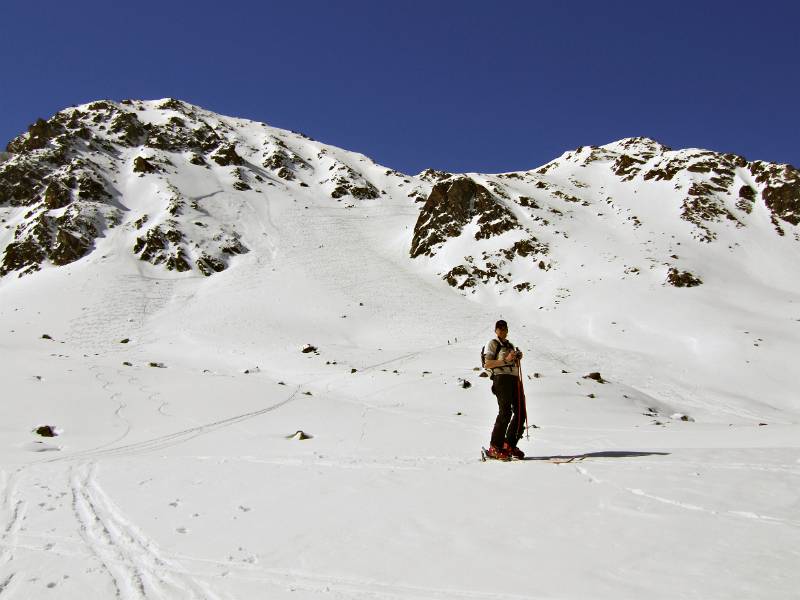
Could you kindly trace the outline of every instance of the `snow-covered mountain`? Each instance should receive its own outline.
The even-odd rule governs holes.
[[[154,102],[124,101],[120,103],[101,101],[66,110],[30,126],[29,131],[8,144],[9,157],[0,171],[0,206],[19,208],[5,217],[6,228],[1,274],[34,272],[46,265],[67,265],[95,251],[104,251],[104,238],[125,239],[130,251],[143,261],[179,272],[195,271],[207,275],[224,270],[232,256],[249,252],[241,237],[242,205],[274,201],[276,196],[298,201],[332,201],[375,199],[387,194],[386,186],[394,193],[404,184],[402,175],[379,167],[361,155],[342,151],[263,124],[220,116],[173,99]]]
[[[155,101],[100,101],[62,111],[8,143],[6,160],[0,165],[1,273],[6,287],[19,277],[62,266],[110,261],[150,277],[193,278],[220,273],[245,255],[262,266],[293,253],[298,237],[317,240],[320,261],[358,271],[360,258],[350,256],[330,234],[334,222],[357,229],[358,252],[391,256],[392,269],[407,271],[424,286],[447,285],[483,306],[517,311],[564,336],[625,350],[667,367],[673,373],[690,371],[708,384],[720,377],[719,363],[728,364],[730,388],[771,405],[787,406],[786,394],[763,392],[762,377],[790,386],[790,369],[762,355],[741,360],[742,340],[750,315],[766,321],[762,333],[749,342],[751,348],[770,335],[786,357],[796,339],[781,341],[787,325],[799,317],[791,299],[798,290],[796,267],[800,258],[800,172],[793,167],[696,149],[674,151],[648,138],[631,138],[597,147],[581,147],[531,171],[496,174],[453,174],[429,169],[413,177],[377,164],[367,157],[259,123],[222,116],[174,99]],[[336,211],[337,220],[314,225],[312,219],[289,217],[287,213]],[[632,314],[635,323],[621,325]]]
[[[573,151],[530,171],[502,174],[400,173],[362,156],[294,133],[170,100],[100,101],[62,111],[13,140],[0,158],[0,375],[3,411],[0,428],[0,596],[81,598],[503,598],[788,598],[797,590],[799,410],[793,363],[800,343],[800,176],[795,168],[696,149],[673,151],[650,139],[634,138]],[[524,378],[533,429],[522,447],[534,461],[510,465],[477,462],[478,450],[487,440],[497,408],[477,365],[479,352],[498,317],[510,321],[510,338],[525,351]],[[32,429],[53,424],[58,437],[42,439]],[[566,456],[569,465],[550,465],[549,456]]]
[[[271,202],[277,197],[304,202],[356,202],[390,196],[424,202],[414,230],[409,256],[441,257],[446,282],[462,290],[493,282],[499,291],[530,291],[557,278],[550,270],[575,271],[585,237],[587,229],[625,242],[631,252],[614,258],[621,276],[654,269],[667,284],[690,287],[703,281],[681,267],[708,254],[697,242],[739,243],[734,228],[746,228],[745,237],[789,236],[800,242],[800,171],[792,167],[700,150],[673,151],[648,138],[632,138],[598,147],[582,147],[532,171],[491,175],[446,173],[428,170],[413,178],[375,164],[366,157],[315,142],[297,134],[251,122],[221,116],[170,98],[161,102],[101,101],[66,110],[30,126],[29,131],[9,143],[0,175],[0,206],[19,208],[7,214],[1,274],[29,274],[48,264],[67,265],[102,247],[102,237],[128,237],[131,251],[142,260],[177,272],[196,271],[208,275],[226,269],[230,257],[247,252],[237,214],[215,210],[214,201],[225,197],[224,205]],[[594,243],[587,253],[592,257],[610,250]],[[689,256],[674,258],[681,243]],[[669,242],[650,239],[668,236]]]
[[[698,285],[703,281],[680,267],[694,261],[693,267],[703,272],[702,261],[713,253],[697,242],[740,245],[742,241],[788,235],[800,242],[800,171],[791,166],[747,161],[739,156],[699,150],[673,151],[648,138],[632,138],[598,147],[582,147],[530,172],[491,175],[454,175],[437,182],[422,211],[410,255],[437,256],[451,239],[463,238],[468,247],[455,250],[471,253],[445,275],[446,280],[459,289],[473,288],[480,283],[508,284],[499,289],[532,290],[539,283],[554,279],[552,268],[575,272],[597,255],[615,251],[614,240],[624,240],[628,251],[610,258],[619,277],[654,270],[662,281],[678,287]],[[598,238],[587,244],[590,230]],[[452,256],[447,266],[461,257]],[[748,230],[737,235],[736,227]],[[707,271],[718,267],[709,263]]]

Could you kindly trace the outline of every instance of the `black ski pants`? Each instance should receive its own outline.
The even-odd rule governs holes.
[[[496,396],[499,410],[491,436],[491,445],[501,449],[505,440],[512,446],[516,446],[523,433],[525,416],[519,392],[519,381],[515,375],[495,375],[492,388]]]

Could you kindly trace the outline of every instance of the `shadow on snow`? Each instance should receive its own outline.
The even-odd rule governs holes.
[[[575,455],[563,455],[541,456],[534,456],[526,457],[522,460],[543,461],[574,462],[583,460],[587,458],[632,458],[650,456],[666,456],[671,453],[665,452],[651,452],[629,451],[604,451]]]

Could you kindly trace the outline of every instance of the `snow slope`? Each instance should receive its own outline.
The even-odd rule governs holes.
[[[184,166],[194,152],[153,150],[146,157],[165,166],[159,174],[132,170],[143,146],[115,145],[116,160],[95,158],[120,220],[92,240],[91,251],[61,267],[42,260],[36,273],[0,278],[0,337],[3,417],[0,426],[0,598],[502,598],[793,598],[800,583],[800,408],[792,371],[800,330],[800,285],[793,227],[776,236],[772,217],[756,202],[744,226],[712,224],[715,240],[701,243],[660,180],[636,187],[610,176],[602,161],[560,159],[543,173],[468,176],[497,197],[550,250],[527,269],[521,256],[509,260],[510,282],[488,278],[471,287],[450,286],[442,277],[472,254],[474,263],[520,239],[520,228],[475,241],[479,215],[427,254],[410,259],[409,251],[436,177],[404,176],[362,157],[291,133],[190,108],[236,141],[236,150],[253,168],[237,178],[234,165]],[[500,316],[510,321],[510,338],[526,351],[524,371],[532,428],[521,446],[532,460],[507,464],[478,461],[496,412],[488,381],[477,376],[477,354]],[[133,252],[138,237],[157,225],[181,232],[180,243],[158,247],[152,262]],[[287,180],[262,163],[280,147],[261,147],[273,137],[306,162]],[[704,284],[690,289],[666,286],[667,262],[698,275]],[[137,108],[141,122],[167,121],[158,101]],[[554,189],[589,194],[590,207],[545,195]],[[2,218],[16,227],[32,208],[7,204]],[[204,253],[225,263],[206,277],[196,262]],[[219,233],[240,241],[246,252],[222,253]],[[30,431],[47,423],[61,428],[56,438],[41,438]],[[182,247],[189,270],[164,268]],[[351,189],[371,186],[378,197],[354,197]],[[536,199],[539,212],[514,201],[520,196]],[[184,208],[171,215],[170,203],[178,194]],[[512,289],[524,279],[534,285],[530,292]],[[608,383],[583,378],[597,370]],[[648,188],[647,205],[632,198]],[[339,184],[352,192],[331,198]]]

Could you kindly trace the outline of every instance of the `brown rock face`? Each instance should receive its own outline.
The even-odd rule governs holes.
[[[240,155],[236,151],[235,144],[226,144],[219,149],[211,158],[218,164],[221,166],[238,165],[243,165],[244,161]]]
[[[765,204],[773,214],[773,223],[777,218],[792,225],[800,224],[800,170],[788,165],[772,165],[765,163],[756,163],[753,169],[757,182],[766,184],[761,194]],[[783,231],[776,225],[779,231]]]
[[[619,176],[625,181],[629,181],[638,173],[645,161],[640,159],[635,158],[626,154],[623,154],[618,158],[613,167],[615,174]]]
[[[167,269],[182,272],[191,270],[185,251],[181,245],[183,238],[182,233],[173,227],[165,231],[158,225],[148,230],[144,236],[137,237],[133,250],[135,254],[139,255],[140,259],[155,265],[164,264]]]
[[[112,121],[109,128],[110,132],[117,135],[117,139],[123,146],[133,147],[141,144],[147,138],[147,130],[144,125],[140,122],[136,115],[132,113],[119,113]]]
[[[675,267],[669,269],[667,277],[667,283],[675,287],[695,287],[700,285],[704,282],[688,271],[679,272]]]
[[[158,172],[159,168],[147,159],[147,158],[139,156],[134,159],[133,172],[138,173],[146,174],[147,173],[154,173]]]
[[[443,181],[435,185],[424,205],[416,222],[410,254],[412,258],[422,255],[432,255],[434,246],[460,234],[464,228],[475,216],[480,227],[475,235],[476,239],[485,239],[519,227],[518,221],[506,207],[499,203],[491,192],[468,177],[460,177]]]
[[[95,225],[87,217],[69,208],[66,213],[59,217],[53,217],[43,212],[19,226],[15,234],[15,241],[7,246],[0,264],[0,277],[14,271],[20,271],[20,275],[27,274],[40,270],[42,264],[47,258],[55,265],[66,265],[83,257],[93,246],[98,233]]]
[[[95,248],[95,241],[109,230],[121,224],[126,207],[116,186],[120,174],[132,169],[134,173],[155,175],[162,181],[174,164],[164,152],[189,154],[191,164],[208,166],[212,159],[220,165],[234,165],[234,190],[250,189],[244,165],[234,142],[223,139],[229,130],[219,123],[209,124],[190,106],[174,99],[160,103],[158,110],[169,111],[158,124],[144,121],[140,113],[143,105],[134,101],[114,102],[103,100],[77,108],[65,109],[47,120],[40,119],[8,145],[9,153],[0,155],[0,206],[25,207],[21,222],[15,223],[13,239],[0,250],[0,277],[14,272],[21,276],[37,271],[47,264],[64,265],[80,259]],[[166,208],[168,216],[145,228],[149,216],[143,215],[132,224],[143,233],[136,241],[135,251],[142,259],[170,270],[187,271],[195,268],[206,276],[227,268],[227,257],[249,251],[234,233],[222,231],[203,249],[184,236],[187,227],[172,219],[188,212],[203,214],[195,201],[190,205],[167,182],[166,187],[170,194]],[[127,148],[140,149],[129,164],[121,164]],[[286,163],[293,165],[301,158],[286,153]]]
[[[13,153],[18,153],[45,148],[53,139],[62,134],[65,130],[61,124],[53,120],[47,121],[40,118],[33,124],[29,127],[27,136],[21,136],[11,141],[7,146],[7,151]]]
[[[58,209],[67,206],[72,200],[70,189],[60,181],[51,181],[46,187],[44,195],[44,204],[50,209]]]

